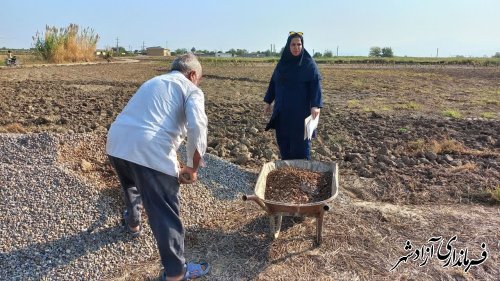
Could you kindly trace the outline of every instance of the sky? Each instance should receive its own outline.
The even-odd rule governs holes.
[[[92,28],[100,37],[96,48],[103,49],[118,45],[128,50],[139,50],[143,47],[162,46],[174,50],[182,48],[225,52],[232,48],[253,51],[266,51],[273,44],[278,52],[284,45],[289,31],[300,31],[304,33],[304,46],[310,53],[330,51],[341,56],[367,56],[371,47],[391,47],[395,56],[436,57],[452,57],[457,56],[476,57],[491,56],[500,51],[500,0],[288,0],[174,0],[123,0],[119,1],[91,0],[0,0],[0,48],[31,48],[36,31],[44,33],[46,25],[61,28],[73,23],[82,28]]]

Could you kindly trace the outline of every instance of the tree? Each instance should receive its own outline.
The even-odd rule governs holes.
[[[393,52],[391,47],[385,47],[381,49],[382,53],[381,56],[384,57],[393,57]]]
[[[187,53],[187,49],[183,48],[181,49],[177,49],[175,50],[175,54],[178,55]]]
[[[320,52],[316,52],[313,54],[313,58],[321,58],[323,56]]]
[[[118,55],[126,54],[127,52],[125,48],[121,46],[118,46],[118,50],[116,47],[113,47],[111,48],[114,54],[120,56]]]
[[[333,57],[333,54],[331,50],[326,50],[323,55],[324,57],[329,58]]]
[[[196,48],[194,47],[192,47],[191,50],[192,53],[195,53],[196,52]]]
[[[236,55],[241,56],[248,54],[248,51],[245,49],[237,49],[236,51]]]
[[[381,55],[381,48],[376,46],[370,48],[369,56],[372,57],[380,57]]]
[[[495,58],[500,58],[500,52],[496,52],[494,56],[492,57]]]

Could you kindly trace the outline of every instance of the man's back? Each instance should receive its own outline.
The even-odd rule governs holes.
[[[196,127],[206,126],[206,116],[204,110],[204,101],[203,92],[186,78],[182,73],[175,71],[167,74],[155,77],[145,82],[139,89],[113,123],[108,133],[107,154],[136,163],[177,177],[178,172],[176,152],[186,133],[186,125],[189,114],[195,108],[202,113],[190,119],[197,123]]]

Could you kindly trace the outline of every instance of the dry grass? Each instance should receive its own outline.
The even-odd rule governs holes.
[[[465,280],[486,280],[495,275],[495,265],[498,261],[496,237],[493,231],[499,222],[497,217],[487,223],[484,218],[492,215],[494,211],[471,206],[447,206],[437,209],[433,206],[401,206],[376,202],[353,201],[348,203],[335,202],[335,206],[325,217],[323,233],[324,243],[319,247],[314,247],[315,219],[309,218],[299,224],[289,217],[284,218],[281,235],[274,241],[267,236],[268,227],[266,215],[261,209],[248,202],[242,211],[238,202],[231,203],[235,212],[227,212],[223,218],[214,218],[209,228],[197,228],[187,229],[186,244],[188,258],[203,257],[210,261],[212,268],[210,274],[201,280],[452,280],[458,276],[465,276]],[[420,260],[400,264],[395,270],[389,271],[396,263],[400,257],[408,253],[404,248],[405,242],[409,239],[414,247],[426,246],[429,238],[441,235],[445,241],[455,235],[458,237],[456,248],[468,247],[470,259],[480,257],[480,243],[488,244],[490,257],[484,264],[471,269],[469,273],[464,273],[462,267],[443,267],[443,263],[434,256],[425,266],[419,267]],[[159,259],[154,259],[149,262],[124,266],[122,271],[107,280],[123,281],[128,280],[158,280],[161,270]]]
[[[429,145],[429,150],[437,154],[446,153],[461,153],[465,151],[466,150],[463,144],[455,140],[449,139],[445,139],[441,140],[432,140]]]
[[[472,162],[468,162],[468,163],[456,167],[452,167],[449,171],[452,173],[460,173],[465,171],[472,172],[476,171],[477,170],[477,166],[476,164]]]
[[[419,152],[423,152],[428,151],[433,152],[437,154],[446,153],[463,153],[467,151],[466,147],[461,143],[457,141],[452,139],[430,140],[419,139],[408,143],[407,148],[413,155]]]
[[[12,123],[4,126],[0,126],[0,133],[27,133],[27,130],[19,123]]]
[[[41,54],[43,58],[50,62],[56,63],[69,62],[92,61],[95,59],[95,54],[96,46],[99,36],[91,29],[87,28],[80,30],[78,25],[74,24],[70,24],[67,28],[59,28],[47,26],[44,36],[37,32],[37,33],[33,38],[36,50]]]

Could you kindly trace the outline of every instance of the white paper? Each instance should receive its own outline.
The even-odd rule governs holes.
[[[305,120],[304,139],[311,139],[314,131],[316,129],[319,122],[319,114],[314,120],[310,114]]]

